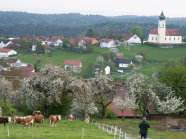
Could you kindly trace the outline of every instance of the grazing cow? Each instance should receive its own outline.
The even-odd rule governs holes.
[[[0,124],[4,124],[4,127],[9,121],[10,123],[11,119],[10,117],[0,117]]]
[[[35,123],[43,123],[44,121],[44,117],[41,113],[40,115],[37,115],[33,116],[33,117],[35,121]]]
[[[41,111],[34,111],[33,114],[33,118],[34,116],[35,123],[43,123],[44,121],[44,115],[42,115]]]
[[[69,116],[69,120],[74,120],[75,118],[71,113]]]
[[[33,116],[27,116],[23,117],[13,117],[13,121],[14,125],[17,124],[21,124],[25,127],[32,126],[35,124],[35,120],[34,120]]]
[[[49,118],[50,125],[53,127],[56,127],[56,122],[57,124],[58,120],[61,120],[61,115],[51,115]]]

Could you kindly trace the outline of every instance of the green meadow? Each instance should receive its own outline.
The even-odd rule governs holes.
[[[151,77],[153,73],[157,73],[161,68],[163,66],[168,62],[170,61],[174,61],[179,60],[185,57],[186,57],[186,47],[178,48],[157,48],[146,46],[129,46],[127,47],[121,47],[119,48],[120,52],[124,54],[124,57],[130,59],[134,59],[135,55],[138,53],[143,53],[145,56],[145,60],[142,64],[136,65],[137,69],[133,72],[137,72],[142,73],[150,77]],[[36,59],[38,59],[41,61],[41,65],[46,64],[55,64],[61,66],[63,66],[63,62],[66,60],[78,60],[82,61],[84,67],[85,66],[89,66],[89,64],[95,64],[96,62],[96,58],[100,55],[104,53],[109,51],[109,49],[105,48],[94,47],[93,49],[93,53],[87,54],[80,54],[72,52],[65,50],[56,50],[51,52],[52,56],[44,55],[20,55],[16,57],[20,58],[23,61],[29,63],[34,64],[36,63]],[[118,77],[118,75],[114,75],[113,77]]]
[[[40,124],[36,124],[36,126],[34,127],[24,128],[20,125],[15,125],[12,129],[12,123],[7,124],[6,128],[5,126],[4,128],[2,124],[0,126],[0,139],[82,139],[83,129],[84,127],[84,139],[112,139],[113,137],[113,135],[107,133],[101,130],[99,130],[99,128],[92,124],[88,124],[82,121],[76,121],[62,120],[57,123],[57,127],[53,127],[49,126],[48,120],[46,120],[45,123]],[[9,129],[9,138],[8,135],[8,127]]]

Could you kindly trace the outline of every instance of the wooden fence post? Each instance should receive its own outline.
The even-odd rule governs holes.
[[[82,134],[82,139],[84,139],[84,129],[83,127]]]
[[[7,125],[8,136],[9,138],[9,127]]]

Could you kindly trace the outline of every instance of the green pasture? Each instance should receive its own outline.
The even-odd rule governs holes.
[[[142,53],[144,54],[146,58],[143,64],[136,65],[137,69],[133,72],[137,72],[142,73],[150,77],[151,77],[153,73],[157,73],[163,65],[164,65],[169,61],[175,60],[174,61],[184,58],[185,56],[186,58],[186,47],[178,48],[168,48],[170,49],[164,48],[157,48],[146,46],[137,46],[119,47],[120,52],[124,54],[124,57],[130,59],[134,59],[135,55],[138,53]],[[63,66],[63,62],[66,60],[78,60],[82,61],[84,67],[85,66],[89,66],[89,64],[93,64],[96,63],[96,58],[103,53],[108,52],[109,49],[105,48],[94,47],[93,49],[93,53],[87,54],[80,54],[72,52],[65,50],[56,50],[51,52],[52,56],[44,55],[20,55],[16,57],[20,58],[23,62],[34,64],[36,63],[36,59],[38,59],[41,61],[41,65],[46,64],[55,64],[61,66]],[[113,75],[114,79],[115,78],[121,79],[120,75]]]
[[[98,129],[99,128],[92,124],[88,124],[82,121],[76,121],[62,120],[57,123],[57,127],[53,127],[49,126],[48,121],[48,120],[44,122],[46,123],[40,124],[36,124],[36,127],[24,128],[20,125],[15,125],[12,129],[12,123],[7,124],[7,125],[5,128],[1,123],[0,128],[0,139],[82,139],[82,133],[84,127],[84,139],[113,139],[113,135],[107,133],[103,131]],[[8,131],[7,126],[9,129],[9,138],[8,135]]]

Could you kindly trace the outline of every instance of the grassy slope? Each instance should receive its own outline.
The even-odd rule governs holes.
[[[99,128],[91,124],[86,124],[85,122],[79,121],[68,121],[63,120],[58,122],[57,127],[53,128],[54,127],[49,127],[48,122],[48,120],[46,123],[42,124],[37,124],[36,127],[28,128],[24,128],[20,126],[22,125],[17,125],[13,128],[11,128],[12,124],[13,123],[8,124],[10,132],[10,137],[8,138],[7,135],[7,128],[3,128],[3,125],[0,125],[0,137],[1,139],[80,139],[82,136],[82,131],[83,127],[85,129],[84,136],[85,139],[112,139],[113,137],[113,135],[108,134],[98,129]]]
[[[138,126],[141,121],[139,120],[127,120],[127,119],[123,121],[119,120],[111,120],[106,119],[102,120],[99,120],[99,122],[105,123],[113,125],[117,125],[117,126],[122,128],[124,132],[125,131],[129,134],[134,136],[132,137],[136,137],[139,138],[139,130]],[[161,130],[161,131],[154,129],[150,128],[148,134],[149,138],[152,139],[185,139],[186,137],[186,132],[182,132],[178,131],[177,132],[171,131]],[[158,121],[148,121],[148,122],[151,126],[157,124],[161,123]]]
[[[120,48],[120,52],[121,52],[125,55],[123,56],[130,59],[134,59],[134,57],[138,52],[142,52],[145,53],[146,57],[146,60],[144,64],[140,66],[140,69],[136,71],[142,73],[143,73],[151,77],[151,75],[159,70],[167,61],[174,60],[178,59],[183,58],[186,56],[186,47],[184,48],[163,49],[145,46],[141,47],[142,46],[132,46],[130,47],[124,48]],[[49,57],[46,55],[31,56],[29,55],[18,56],[22,61],[34,64],[37,58],[41,60],[42,64],[51,63],[56,64],[60,66],[64,66],[63,65],[64,60],[80,60],[82,61],[84,66],[88,66],[90,62],[91,63],[95,63],[96,61],[97,56],[103,53],[108,51],[108,49],[99,48],[95,47],[94,49],[94,53],[88,54],[79,54],[63,50],[57,50],[52,52],[53,57]]]

